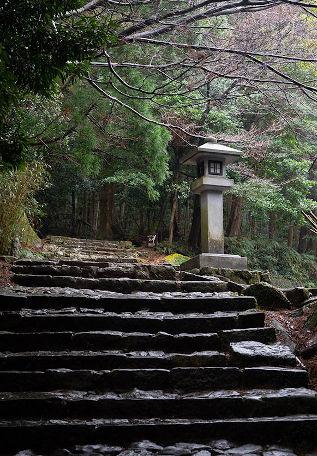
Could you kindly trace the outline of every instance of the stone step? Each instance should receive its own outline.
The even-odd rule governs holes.
[[[79,369],[84,366],[87,369],[115,369],[120,368],[139,369],[143,368],[148,369],[160,368],[169,369],[176,367],[195,367],[228,366],[296,366],[297,360],[295,356],[289,352],[288,347],[282,346],[278,344],[272,346],[250,341],[249,345],[260,345],[258,354],[255,352],[253,356],[248,356],[247,359],[240,358],[236,359],[235,355],[217,351],[210,351],[186,353],[166,353],[163,351],[145,351],[125,352],[121,350],[99,351],[82,351],[78,350],[68,351],[7,352],[0,353],[0,370],[18,369],[23,365],[23,370],[50,369],[64,368],[73,369]]]
[[[220,281],[194,281],[148,280],[121,278],[98,278],[100,279],[65,276],[35,275],[23,274],[13,274],[12,278],[13,282],[19,285],[31,287],[67,287],[77,289],[86,289],[105,290],[123,293],[131,293],[136,291],[155,292],[159,293],[164,292],[176,292],[178,291],[187,293],[190,292],[219,292],[227,290],[227,282]]]
[[[194,391],[200,390],[225,389],[236,388],[238,384],[240,390],[251,388],[289,388],[308,387],[308,376],[305,370],[291,368],[259,367],[240,368],[236,367],[180,367],[171,369],[124,369],[102,370],[85,370],[53,369],[41,371],[0,371],[0,382],[2,391],[25,391],[79,390],[83,391],[110,391],[117,392],[130,390],[135,388],[143,390]]]
[[[132,332],[141,332],[146,328],[148,332],[155,333],[160,332],[175,333],[209,333],[231,329],[264,327],[264,313],[253,310],[241,312],[217,312],[210,314],[179,314],[175,315],[168,313],[141,312],[137,314],[129,313],[95,313],[71,311],[67,313],[63,313],[59,312],[43,314],[34,314],[34,312],[2,312],[0,315],[0,331],[15,331],[22,332],[49,331],[57,328],[61,331],[91,331],[106,330]]]
[[[101,240],[99,239],[78,238],[58,236],[49,236],[49,238],[47,238],[47,244],[51,244],[76,245],[74,246],[81,245],[85,245],[89,244],[94,245],[103,245],[118,246],[122,246],[127,244],[126,241]]]
[[[135,369],[171,369],[175,367],[188,367],[193,366],[197,367],[224,366],[227,364],[227,356],[223,353],[216,351],[195,352],[191,353],[166,353],[162,351],[125,352],[123,351],[102,351],[96,352],[87,350],[85,351],[62,351],[56,352],[48,351],[22,352],[14,353],[10,352],[0,353],[0,370],[17,370],[23,367],[23,370],[39,370],[65,368],[74,370],[80,369],[84,366],[87,369],[116,369],[120,368]]]
[[[250,390],[246,392],[231,390],[221,390],[214,392],[197,392],[185,395],[178,393],[168,393],[160,390],[150,391],[135,390],[122,393],[97,393],[81,391],[51,392],[3,392],[0,396],[0,416],[4,419],[20,417],[20,419],[35,419],[39,416],[43,419],[60,419],[81,417],[81,419],[102,418],[122,418],[131,419],[150,418],[187,418],[214,419],[260,417],[274,416],[279,417],[285,414],[296,414],[300,410],[302,414],[317,414],[317,392],[303,388],[295,389],[290,388],[278,390]]]
[[[121,247],[115,246],[93,245],[81,245],[73,246],[69,245],[60,246],[62,251],[68,252],[74,255],[74,257],[77,253],[84,254],[101,254],[108,255],[106,254],[122,256],[127,255],[131,255],[132,252],[127,249]]]
[[[218,350],[221,345],[221,340],[217,333],[203,334],[181,334],[173,335],[165,333],[130,333],[110,331],[91,331],[81,332],[61,331],[33,332],[35,333],[0,331],[0,346],[2,351],[11,351],[13,352],[37,350],[99,350],[103,349],[110,350],[123,350],[127,351],[140,350],[163,350],[167,352],[189,352],[205,350]]]
[[[230,330],[226,330],[219,333],[172,334],[164,333],[146,333],[111,331],[92,331],[80,332],[64,331],[20,332],[0,331],[0,346],[2,352],[19,352],[23,351],[48,350],[58,351],[69,350],[91,350],[95,351],[102,350],[146,351],[151,350],[169,352],[191,353],[197,351],[208,351],[221,350],[223,346],[227,346],[229,342],[248,340],[252,337],[252,340],[269,343],[274,341],[275,335],[273,328],[254,328],[256,329]]]
[[[241,365],[248,365],[252,364],[263,365],[290,366],[295,366],[297,363],[297,359],[288,346],[283,345],[279,343],[269,345],[253,341],[241,341],[239,342],[231,343],[230,346],[232,354],[232,362]]]
[[[33,420],[0,421],[0,437],[3,449],[24,448],[30,447],[35,448],[49,448],[64,447],[71,444],[81,444],[95,442],[105,442],[115,444],[129,443],[134,441],[146,439],[162,443],[168,441],[196,441],[200,439],[212,440],[221,438],[226,439],[230,437],[238,441],[274,443],[277,441],[281,443],[297,444],[306,440],[314,442],[317,432],[317,415],[288,415],[283,417],[272,416],[262,417],[205,420],[189,419],[143,419],[129,420],[125,419],[59,420]]]
[[[114,256],[109,258],[105,257],[98,260],[93,260],[71,259],[68,257],[65,258],[61,257],[57,259],[51,260],[22,260],[22,259],[15,261],[14,266],[29,266],[27,267],[50,265],[65,265],[85,267],[93,266],[106,268],[112,265],[119,264],[121,265],[126,264],[130,265],[139,263],[138,259],[134,257],[129,257],[121,258]]]
[[[23,308],[36,309],[57,309],[73,307],[78,310],[82,308],[100,308],[110,312],[114,311],[118,313],[123,312],[137,312],[143,310],[148,310],[154,312],[171,312],[174,314],[192,312],[208,313],[220,311],[243,311],[256,308],[256,303],[255,298],[251,297],[226,296],[216,295],[204,297],[204,295],[176,294],[175,296],[171,295],[132,294],[126,295],[119,293],[110,293],[97,298],[93,296],[89,297],[74,293],[74,295],[35,294],[23,295],[12,294],[0,295],[0,311],[19,310]]]
[[[84,278],[88,277],[93,278],[129,278],[169,280],[176,280],[178,275],[182,275],[186,281],[186,277],[195,277],[195,274],[183,274],[178,272],[172,267],[149,266],[134,264],[120,264],[103,268],[95,266],[77,266],[61,264],[31,265],[22,265],[16,264],[10,269],[16,274],[39,275],[63,276],[80,277]],[[199,280],[207,281],[209,279],[204,279],[198,276]]]

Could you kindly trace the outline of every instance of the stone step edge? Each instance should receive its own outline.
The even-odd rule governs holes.
[[[37,311],[32,311],[28,312],[27,310],[19,311],[0,311],[0,320],[5,319],[9,323],[13,321],[21,321],[21,319],[27,320],[31,318],[38,319],[67,318],[87,318],[96,319],[116,318],[122,320],[144,320],[163,321],[174,320],[178,321],[187,320],[214,320],[226,318],[238,318],[241,316],[259,316],[264,314],[264,312],[251,309],[238,311],[234,310],[218,311],[207,313],[198,312],[173,314],[172,312],[158,312],[144,311],[139,313],[133,312],[123,312],[117,313],[113,311],[106,311],[98,313],[93,311],[87,312],[83,309],[79,312],[77,309],[73,312],[69,312],[67,308],[63,314],[62,312],[62,308],[55,313],[40,313]],[[13,320],[9,320],[11,316]]]
[[[0,403],[7,401],[32,400],[44,400],[53,398],[58,400],[79,401],[86,401],[102,399],[104,400],[133,401],[179,400],[181,401],[194,400],[219,400],[223,399],[228,400],[254,400],[259,401],[259,399],[267,398],[271,399],[280,398],[288,398],[292,397],[299,398],[310,398],[316,401],[317,406],[317,391],[307,388],[300,388],[261,389],[254,389],[254,388],[242,390],[229,389],[225,390],[196,391],[190,394],[185,394],[169,392],[165,390],[138,390],[138,396],[132,397],[136,390],[130,390],[123,393],[116,393],[112,392],[106,393],[89,392],[78,390],[46,391],[24,391],[14,392],[6,391],[0,393]],[[141,396],[144,392],[144,397]]]
[[[28,375],[35,374],[40,374],[47,375],[48,373],[67,374],[72,373],[77,374],[82,373],[82,374],[86,373],[94,375],[111,374],[119,373],[130,374],[148,373],[157,374],[161,373],[164,374],[182,373],[184,374],[194,372],[200,372],[204,371],[205,373],[216,372],[254,372],[258,371],[270,373],[270,372],[289,373],[308,375],[306,370],[299,367],[257,366],[215,366],[199,367],[193,366],[187,367],[174,367],[169,369],[159,368],[126,368],[104,369],[97,370],[95,369],[70,369],[60,368],[28,371],[22,370],[5,370],[0,372],[0,375],[9,374],[24,374]]]
[[[210,285],[208,286],[216,285],[220,287],[224,287],[228,283],[220,280],[202,280],[200,281],[196,280],[192,281],[180,280],[145,279],[133,278],[125,278],[121,277],[117,278],[108,277],[102,278],[94,278],[77,276],[41,274],[12,274],[12,281],[18,280],[19,281],[25,279],[46,280],[70,281],[77,282],[75,281],[81,282],[79,281],[90,283],[114,283],[123,284],[125,283],[133,285],[134,284],[152,284],[157,285],[161,284],[172,285],[177,285],[180,287],[186,285],[191,285],[196,286],[200,285],[205,286]]]

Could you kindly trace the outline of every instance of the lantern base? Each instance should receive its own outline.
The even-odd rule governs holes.
[[[181,270],[189,270],[198,268],[199,269],[205,267],[221,268],[232,269],[247,270],[247,257],[242,257],[238,255],[222,254],[203,253],[192,258],[181,265]]]

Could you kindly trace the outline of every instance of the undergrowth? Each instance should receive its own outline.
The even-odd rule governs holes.
[[[249,269],[269,270],[273,278],[274,283],[279,286],[300,286],[313,287],[317,285],[317,267],[316,258],[312,255],[298,253],[296,250],[288,248],[287,243],[280,240],[273,240],[266,238],[251,239],[239,238],[226,238],[226,251],[235,254],[248,257],[248,265]]]

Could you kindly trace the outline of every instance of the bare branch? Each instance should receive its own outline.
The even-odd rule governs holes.
[[[197,139],[202,139],[211,141],[212,138],[204,136],[197,134],[190,133],[190,132],[177,125],[167,124],[145,116],[132,107],[113,96],[104,90],[100,87],[89,77],[85,78],[85,80],[100,93],[106,98],[114,102],[128,110],[144,120],[159,126],[165,127],[172,130],[177,130],[183,133],[187,136]]]

